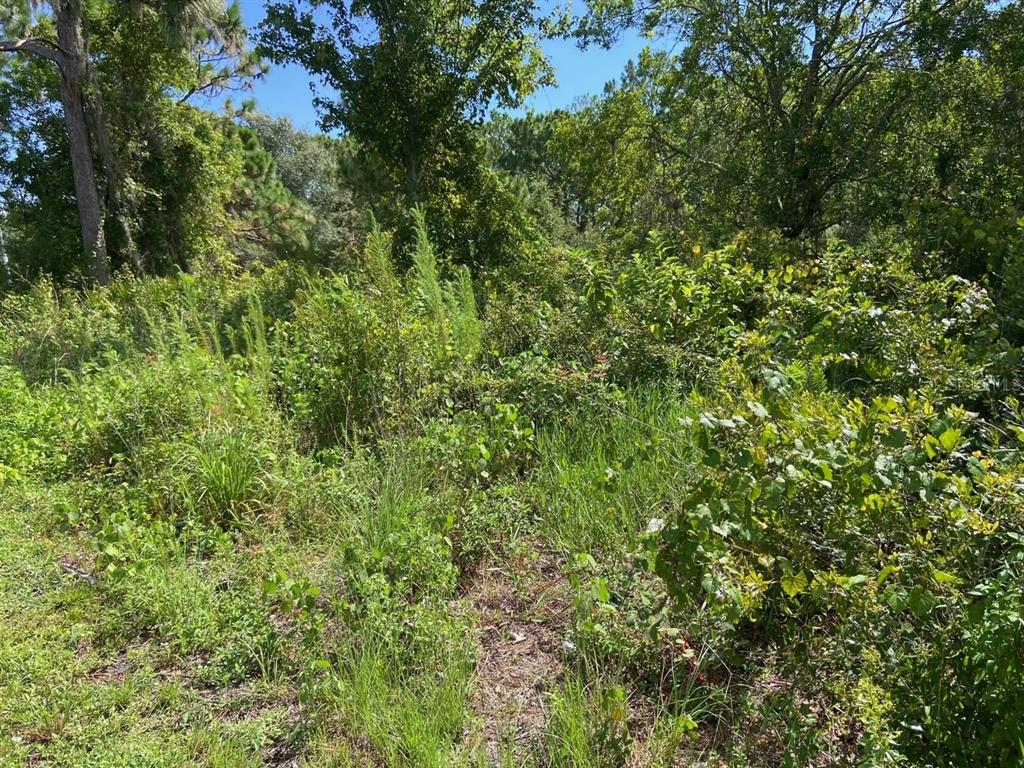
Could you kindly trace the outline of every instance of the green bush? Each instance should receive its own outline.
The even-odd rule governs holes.
[[[710,253],[654,238],[647,250],[615,264],[588,259],[579,297],[564,308],[587,333],[588,342],[573,349],[574,359],[589,366],[599,360],[612,381],[633,383],[667,380],[713,390],[722,360],[739,360],[752,372],[775,361],[803,367],[813,384],[864,397],[929,386],[934,397],[987,407],[1016,382],[1019,352],[1000,336],[1000,316],[984,288],[957,277],[921,278],[912,268],[910,250],[896,247],[881,253],[866,253],[835,243],[817,257],[767,258],[762,252],[774,243],[742,235],[726,247]],[[540,329],[533,346],[543,348],[555,344],[553,329]]]
[[[419,409],[436,404],[465,366],[473,363],[480,349],[480,329],[471,283],[465,270],[456,271],[453,281],[441,281],[437,261],[422,214],[417,212],[417,238],[413,254],[413,265],[404,287],[390,264],[390,238],[376,229],[372,230],[364,257],[366,271],[358,281],[341,275],[324,282],[312,283],[295,300],[294,318],[279,328],[280,390],[285,406],[298,421],[312,448],[324,448],[351,441],[360,434],[385,435]]]
[[[1001,590],[997,603],[985,603],[994,564],[1003,562],[1003,579],[1012,571],[1024,526],[1021,488],[1015,481],[1022,459],[1020,439],[993,445],[991,425],[955,405],[941,410],[917,395],[880,397],[868,403],[796,391],[782,375],[771,390],[738,390],[701,413],[694,424],[704,466],[690,495],[674,506],[657,548],[656,569],[674,596],[681,616],[705,605],[733,634],[738,649],[756,637],[815,651],[816,667],[869,680],[896,703],[888,729],[898,733],[903,753],[916,759],[947,759],[981,740],[991,757],[1015,755],[1020,737],[1017,698],[1005,685],[1019,690],[1024,669],[1001,653],[979,651],[988,632],[1005,632],[1006,611],[1020,596]]]

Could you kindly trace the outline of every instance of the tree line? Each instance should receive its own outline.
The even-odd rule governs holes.
[[[814,248],[831,236],[853,242],[893,236],[939,258],[945,271],[988,279],[1007,307],[1018,300],[1024,174],[1024,5],[973,0],[650,0],[592,0],[580,16],[544,14],[533,0],[450,0],[269,2],[259,29],[246,30],[237,4],[191,0],[50,0],[42,5],[17,0],[3,10],[0,74],[3,264],[8,284],[42,275],[107,282],[117,269],[152,275],[295,257],[335,266],[358,240],[370,214],[399,233],[411,231],[411,208],[423,205],[439,249],[451,260],[481,267],[513,263],[524,249],[601,241],[628,250],[654,232],[680,233],[714,246],[752,227],[769,229]],[[626,30],[638,30],[667,44],[644,52],[603,93],[552,113],[520,112],[529,94],[556,81],[539,43],[546,36],[572,37],[580,46],[614,46]],[[260,115],[249,100],[215,111],[204,108],[229,93],[244,92],[271,64],[298,63],[318,86],[316,102],[324,135],[311,136]]]

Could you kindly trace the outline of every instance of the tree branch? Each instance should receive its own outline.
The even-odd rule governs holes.
[[[63,62],[65,54],[55,42],[39,37],[26,38],[9,40],[0,40],[0,52],[23,52],[46,59],[60,66]]]

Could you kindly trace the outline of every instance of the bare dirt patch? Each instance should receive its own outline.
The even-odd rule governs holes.
[[[501,753],[510,749],[519,754],[531,751],[543,738],[547,717],[544,694],[561,680],[563,672],[562,632],[568,624],[570,606],[568,582],[555,559],[543,553],[535,552],[515,558],[504,566],[483,564],[468,580],[460,604],[473,615],[476,627],[478,659],[472,707],[481,726],[477,734],[490,760],[497,761]]]

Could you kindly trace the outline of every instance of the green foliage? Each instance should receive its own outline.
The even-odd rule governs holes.
[[[357,141],[364,156],[359,161],[364,168],[382,168],[385,176],[373,191],[371,207],[384,220],[410,234],[417,224],[402,221],[408,207],[426,205],[433,236],[442,252],[465,264],[507,264],[536,236],[519,202],[499,176],[486,166],[483,146],[473,129],[492,104],[514,109],[539,86],[553,82],[550,69],[536,41],[537,7],[533,0],[511,0],[501,3],[461,2],[447,2],[351,5],[343,2],[313,3],[306,7],[272,3],[261,26],[261,50],[274,61],[298,63],[336,92],[318,100],[323,129],[342,128]],[[332,9],[329,25],[315,16],[310,9],[326,5]]]
[[[606,40],[631,26],[684,40],[674,51],[644,52],[604,94],[567,112],[483,121],[492,105],[514,109],[551,75],[537,47],[537,10],[532,2],[430,2],[271,4],[261,34],[266,53],[323,78],[322,118],[346,137],[310,136],[248,111],[220,117],[187,105],[259,73],[236,7],[88,2],[79,22],[91,41],[89,113],[115,263],[140,275],[88,293],[71,290],[81,272],[57,72],[19,54],[0,61],[0,230],[5,288],[0,313],[0,762],[66,765],[628,766],[1019,765],[1023,738],[1024,416],[1021,407],[1021,6],[754,4],[592,1],[579,32]],[[30,18],[22,12],[0,24],[21,34]],[[32,31],[52,32],[45,8]]]
[[[626,695],[624,688],[615,687],[605,690],[587,691],[578,681],[572,681],[563,692],[554,695],[552,702],[552,726],[547,734],[551,742],[548,751],[552,765],[570,768],[619,768],[625,764],[629,754],[630,735],[628,729]]]
[[[189,105],[189,99],[217,97],[225,88],[240,87],[266,69],[245,46],[246,33],[237,6],[224,3],[145,6],[130,11],[125,3],[101,2],[79,5],[74,23],[88,40],[88,76],[92,84],[84,92],[90,146],[80,147],[87,161],[95,149],[102,203],[101,218],[114,267],[153,275],[207,268],[235,260],[244,246],[271,245],[286,255],[295,240],[295,207],[271,176],[255,172],[252,147],[245,147],[229,120]],[[61,73],[52,62],[41,59],[5,65],[0,108],[19,131],[4,153],[5,206],[15,214],[5,222],[5,276],[12,282],[32,281],[42,274],[74,280],[92,269],[79,244],[78,219],[66,201],[73,196],[71,147],[62,114]],[[53,37],[54,7],[42,6],[31,18],[36,26],[25,27],[25,19],[3,18],[3,35]]]
[[[1022,320],[1019,309],[1024,288],[1024,264],[1020,256],[1024,243],[1024,217],[1018,217],[1014,211],[985,220],[976,219],[958,206],[925,205],[920,213],[922,249],[933,253],[939,270],[956,274],[972,279],[986,279],[999,312],[1004,334],[1018,342],[1022,332]]]
[[[283,4],[272,4],[261,27],[261,47],[272,60],[297,62],[338,91],[336,101],[321,99],[324,127],[343,127],[381,159],[398,176],[412,203],[421,202],[426,177],[444,154],[464,150],[468,128],[493,98],[506,107],[517,106],[550,72],[528,28],[536,10],[533,2],[480,3],[476,2],[403,3],[396,6],[372,3],[354,7],[337,1],[329,4],[333,14],[330,27],[320,23],[309,11]]]
[[[194,505],[206,511],[206,517],[227,526],[240,524],[259,512],[263,501],[269,491],[266,471],[261,466],[271,458],[258,455],[252,439],[229,429],[209,430],[201,435],[195,448],[188,457],[186,466],[181,470],[182,480],[194,498]]]
[[[1010,478],[1021,460],[1016,446],[992,444],[989,426],[961,408],[938,409],[916,396],[879,398],[867,404],[857,399],[832,405],[827,398],[794,393],[786,382],[772,390],[738,392],[699,418],[698,437],[704,468],[692,493],[676,507],[660,538],[656,568],[676,597],[681,613],[703,605],[733,628],[763,623],[765,634],[812,645],[851,675],[872,680],[904,707],[923,713],[924,720],[902,721],[907,753],[958,754],[966,740],[986,739],[989,755],[1012,755],[1018,732],[989,725],[1016,706],[998,683],[991,690],[980,674],[946,677],[947,669],[968,670],[973,664],[957,636],[979,616],[973,585],[987,582],[992,555],[1013,546],[1021,527],[1019,491]],[[909,737],[916,728],[933,736],[922,743]],[[959,735],[938,745],[939,733]],[[946,680],[936,695],[939,676]]]
[[[323,283],[310,283],[296,307],[294,320],[280,327],[280,335],[290,345],[281,374],[284,400],[292,413],[308,424],[316,446],[324,448],[362,433],[390,430],[419,407],[430,408],[449,390],[448,371],[472,365],[480,349],[480,327],[473,290],[467,272],[457,269],[453,281],[441,281],[437,259],[421,212],[417,214],[420,222],[410,271],[404,287],[393,270],[388,253],[390,239],[378,229],[372,231],[365,254],[366,271],[359,281],[341,275]]]
[[[342,679],[330,697],[339,704],[342,721],[346,727],[365,733],[370,746],[390,766],[444,766],[458,760],[457,743],[464,726],[464,706],[470,669],[466,655],[460,649],[442,647],[431,660],[442,681],[439,686],[427,671],[412,678],[396,675],[393,663],[383,650],[369,649],[346,665]],[[347,764],[355,766],[366,756],[355,753]]]
[[[882,264],[864,258],[854,248],[832,247],[815,260],[765,262],[772,245],[742,235],[726,248],[705,254],[695,245],[686,260],[675,249],[656,246],[625,263],[615,280],[607,267],[590,267],[583,296],[613,377],[644,380],[673,373],[694,382],[707,382],[718,368],[720,358],[735,358],[756,376],[760,368],[785,360],[802,386],[865,393],[902,391],[927,385],[936,395],[980,403],[1013,380],[1016,352],[999,337],[999,318],[988,295],[974,284],[956,278],[922,279],[915,275],[905,251],[888,251]]]
[[[309,259],[318,264],[335,268],[343,265],[356,250],[366,231],[366,199],[373,190],[363,189],[346,169],[343,159],[352,142],[304,132],[294,128],[287,119],[274,119],[258,113],[245,115],[245,123],[256,133],[260,146],[274,158],[276,177],[294,196],[305,203],[313,217],[307,231]]]
[[[77,261],[79,247],[76,210],[65,202],[71,186],[66,129],[53,105],[57,98],[57,84],[48,62],[31,59],[0,62],[0,112],[3,124],[10,128],[0,133],[0,178],[3,182],[0,186],[4,212],[2,226],[3,278],[0,285],[5,288],[23,275],[31,279],[41,274],[51,274],[72,279],[88,265],[80,263],[66,264],[69,259]],[[38,152],[38,146],[51,148],[49,153]],[[49,212],[49,216],[39,216],[39,209]]]
[[[496,401],[490,401],[486,399],[479,409],[483,422],[479,431],[461,446],[465,459],[481,480],[486,482],[494,476],[505,474],[521,475],[531,463],[534,456],[534,429],[530,421],[519,412],[515,404]]]
[[[1008,691],[974,666],[982,655],[1011,677],[1019,673],[963,641],[984,636],[1017,610],[992,607],[990,630],[980,630],[979,596],[1022,531],[1016,478],[1020,459],[1015,400],[1018,351],[1000,336],[999,313],[982,287],[959,278],[916,274],[905,250],[878,242],[875,254],[835,244],[813,259],[764,238],[748,235],[715,252],[655,237],[644,252],[615,264],[588,258],[572,275],[576,286],[561,306],[584,325],[591,347],[566,347],[624,387],[654,380],[699,386],[691,412],[656,414],[653,433],[630,434],[615,400],[607,403],[611,446],[592,425],[578,449],[553,430],[542,434],[540,466],[557,468],[544,487],[559,488],[590,527],[601,515],[632,536],[583,534],[571,518],[561,519],[557,494],[547,517],[581,551],[600,552],[607,544],[637,553],[630,568],[584,556],[575,580],[579,601],[574,640],[582,651],[656,689],[669,674],[676,690],[729,696],[728,718],[755,734],[781,728],[780,754],[801,765],[822,749],[824,728],[861,728],[871,735],[863,750],[881,764],[970,761],[968,744],[983,741],[995,764],[1015,759],[1015,701]],[[708,683],[726,667],[755,676],[782,667],[802,693],[773,697],[771,707]],[[669,423],[697,450],[698,465],[680,476],[668,470],[691,464],[666,450]],[[555,345],[561,330],[552,323],[535,326],[532,345]],[[807,719],[798,697],[817,698],[830,714]],[[583,456],[589,482],[576,492],[572,456]],[[648,518],[616,517],[620,493],[627,508],[650,510]],[[858,702],[842,723],[840,701]],[[535,384],[523,393],[527,403],[544,391]],[[819,660],[805,678],[806,653]],[[509,374],[539,370],[536,362]]]

